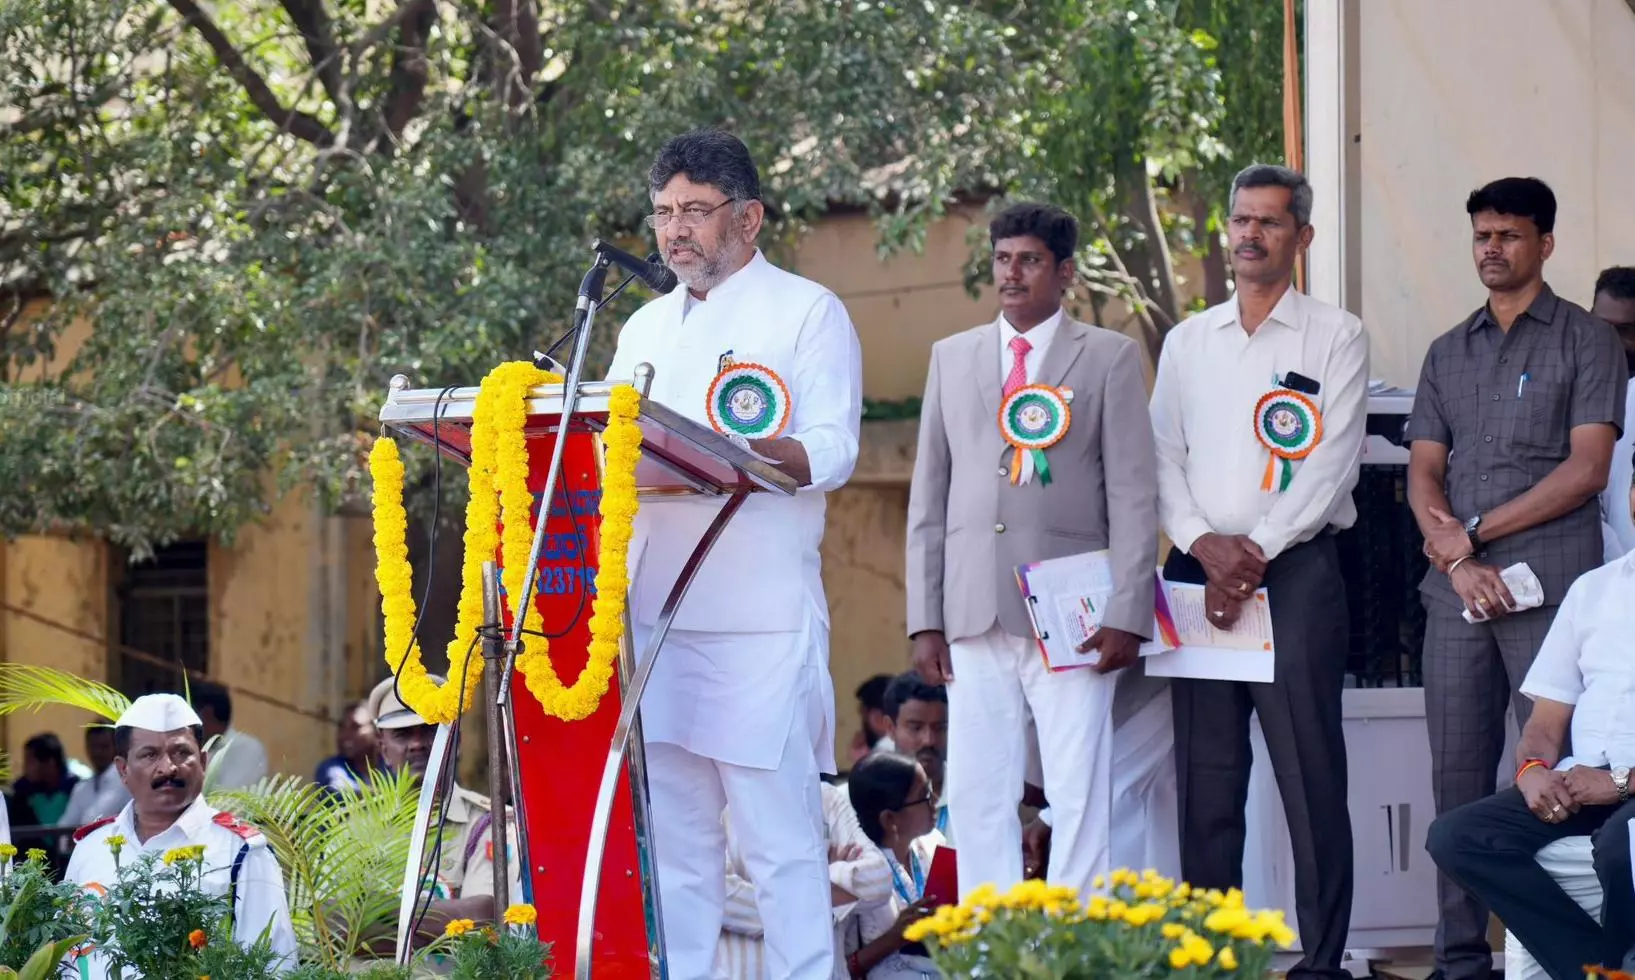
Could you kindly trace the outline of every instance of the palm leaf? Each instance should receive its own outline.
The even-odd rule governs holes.
[[[0,662],[0,717],[22,710],[36,710],[48,706],[70,706],[106,718],[110,723],[117,720],[130,704],[129,699],[113,688],[52,667]]]
[[[270,778],[251,788],[211,794],[212,805],[230,810],[264,832],[284,871],[291,913],[304,960],[340,969],[362,952],[368,933],[395,921],[418,797],[418,787],[413,777],[379,774],[359,792],[334,795],[298,777]]]

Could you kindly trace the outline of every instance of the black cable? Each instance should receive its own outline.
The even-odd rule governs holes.
[[[429,601],[429,597],[435,573],[435,554],[440,518],[441,490],[441,465],[442,455],[438,431],[445,398],[460,386],[450,385],[442,389],[435,400],[432,424],[432,434],[434,453],[434,500],[432,516],[428,534],[428,551],[426,580],[410,637],[393,673],[393,694],[401,705],[407,706],[400,689],[401,673],[406,667],[408,657],[415,647]]]
[[[445,772],[440,775],[437,791],[441,801],[438,818],[435,824],[437,836],[434,845],[421,867],[418,882],[424,898],[424,905],[418,897],[415,905],[420,909],[413,916],[408,934],[411,947],[424,922],[432,901],[432,890],[424,886],[428,875],[434,876],[441,859],[447,816],[454,789],[461,732],[461,720],[459,716],[451,726],[450,742],[445,754]],[[481,625],[469,645],[460,669],[460,696],[459,703],[463,704],[466,689],[465,682],[470,659],[479,639],[485,634],[492,635],[501,628],[498,623]]]

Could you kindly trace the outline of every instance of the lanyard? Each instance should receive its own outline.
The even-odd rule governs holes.
[[[901,865],[890,851],[880,848],[891,869],[894,889],[897,895],[907,904],[912,904],[923,895],[925,879],[917,854],[911,850],[909,860],[911,882],[904,883]],[[912,894],[908,887],[912,884]]]

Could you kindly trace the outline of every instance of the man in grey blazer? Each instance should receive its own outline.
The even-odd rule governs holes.
[[[910,497],[907,554],[908,626],[917,670],[930,682],[948,682],[950,724],[947,775],[951,823],[957,828],[959,879],[963,892],[986,882],[1005,889],[1023,878],[1018,804],[1023,783],[1029,711],[1035,722],[1053,830],[1047,881],[1084,888],[1109,868],[1113,791],[1112,739],[1115,691],[1152,627],[1158,518],[1155,451],[1138,348],[1129,338],[1078,322],[1065,314],[1060,301],[1074,280],[1077,222],[1065,212],[1043,204],[1019,204],[999,214],[989,226],[1002,311],[997,320],[933,345]],[[1018,565],[1104,549],[1110,549],[1116,588],[1100,629],[1087,644],[1101,653],[1096,667],[1053,672],[1046,667],[1016,580]],[[1007,395],[1030,384],[1070,394],[1065,432],[1039,456],[1012,448],[1020,430],[1004,431],[1000,408]]]

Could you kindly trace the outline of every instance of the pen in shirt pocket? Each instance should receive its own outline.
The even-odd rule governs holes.
[[[1519,400],[1522,396],[1524,387],[1529,379],[1529,374],[1524,372],[1521,375],[1518,381],[1516,396]]]

